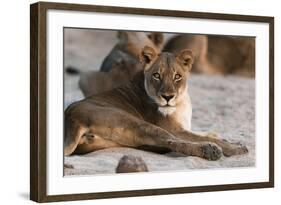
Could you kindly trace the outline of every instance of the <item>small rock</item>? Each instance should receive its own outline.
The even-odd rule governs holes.
[[[139,172],[148,172],[148,170],[147,166],[141,157],[138,157],[130,155],[124,155],[119,161],[118,165],[116,169],[116,173],[122,173]]]

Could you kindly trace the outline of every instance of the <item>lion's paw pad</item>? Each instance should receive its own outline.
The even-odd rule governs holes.
[[[213,160],[211,161],[218,160],[220,157],[221,159],[222,154],[222,150],[216,145],[208,143],[209,144],[204,144],[202,147],[203,157],[208,160]]]

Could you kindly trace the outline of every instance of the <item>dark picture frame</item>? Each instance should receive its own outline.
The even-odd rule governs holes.
[[[184,193],[217,191],[274,187],[274,17],[225,14],[180,11],[168,10],[145,9],[135,8],[115,7],[74,4],[40,2],[30,5],[30,99],[30,190],[30,199],[39,202],[47,202],[73,200],[97,199],[106,198],[125,197]],[[46,14],[49,9],[56,10],[113,13],[130,14],[154,16],[160,16],[206,19],[226,20],[237,21],[261,22],[269,24],[269,89],[269,160],[269,181],[265,182],[233,184],[189,187],[168,188],[109,192],[63,195],[47,195],[47,173],[46,146],[47,128],[46,124],[47,108],[46,54],[46,41],[47,37],[46,30]]]

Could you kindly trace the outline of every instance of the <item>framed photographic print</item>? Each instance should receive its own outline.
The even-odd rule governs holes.
[[[30,32],[31,92],[30,199],[39,202],[108,198],[242,189],[274,187],[274,17],[163,10],[39,2],[31,5]]]

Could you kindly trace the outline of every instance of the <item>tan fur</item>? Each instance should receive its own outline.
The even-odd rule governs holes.
[[[193,70],[195,72],[210,74],[233,74],[248,77],[255,77],[255,39],[252,37],[235,37],[227,36],[205,35],[185,34],[183,35],[178,35],[170,39],[164,47],[164,51],[172,52],[174,53],[182,49],[187,48],[193,50],[195,54],[195,60]]]
[[[191,103],[188,94],[188,89],[187,82],[194,58],[193,52],[187,50],[183,50],[174,55],[170,53],[164,53],[158,54],[153,48],[145,46],[140,55],[140,61],[143,66],[143,70],[136,75],[131,82],[114,90],[95,95],[78,102],[74,103],[67,108],[65,112],[65,125],[64,154],[69,155],[75,152],[82,154],[103,148],[119,146],[134,147],[148,146],[164,148],[188,155],[196,156],[211,160],[216,160],[220,158],[222,153],[227,156],[246,153],[248,149],[244,146],[231,143],[216,137],[196,134],[190,131],[191,109]],[[172,113],[163,113],[160,108],[165,109],[173,109]]]
[[[90,71],[82,74],[79,81],[79,85],[85,97],[91,96],[91,95],[107,91],[125,84],[129,82],[136,74],[142,70],[142,66],[140,64],[138,60],[138,56],[142,49],[146,45],[151,47],[159,53],[161,49],[163,44],[163,35],[159,33],[152,33],[148,34],[141,32],[136,32],[118,31],[118,37],[119,41],[104,60],[101,66],[100,71]]]
[[[153,33],[147,34],[143,32],[135,32],[119,31],[118,34],[119,42],[115,47],[115,49],[121,50],[137,58],[141,52],[144,47],[144,46],[148,46],[154,49],[155,51],[160,52],[162,48],[163,44],[163,35],[160,33]]]
[[[208,38],[206,35],[186,34],[184,35],[177,35],[171,38],[165,45],[163,51],[175,53],[183,49],[188,49],[192,50],[195,56],[194,62],[192,70],[194,72],[205,72],[204,62],[207,55],[208,45]]]
[[[111,90],[116,87],[119,87],[131,79],[131,77],[128,73],[124,72],[120,72],[120,70],[118,69],[114,69],[108,72],[92,71],[90,71],[86,72],[81,75],[79,82],[79,86],[83,92],[84,96],[87,97],[96,94]]]

